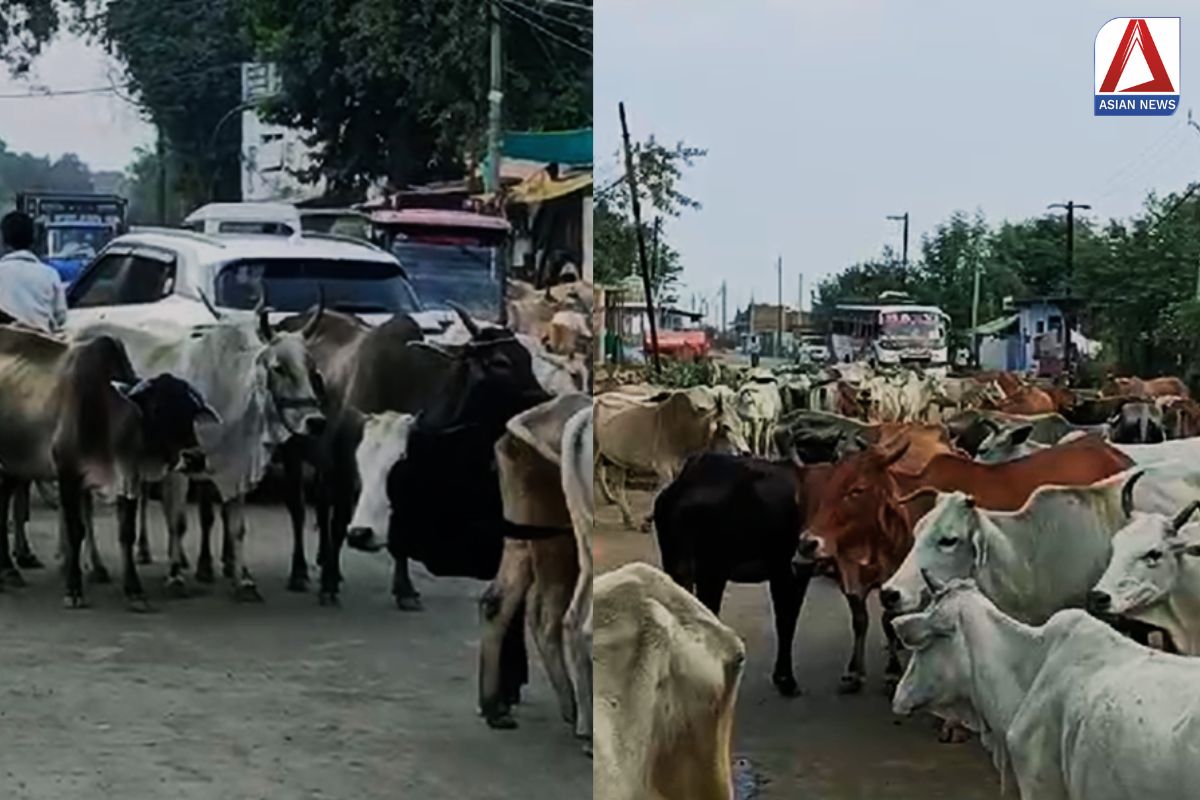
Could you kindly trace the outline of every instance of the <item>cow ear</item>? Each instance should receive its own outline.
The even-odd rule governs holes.
[[[132,391],[134,385],[120,381],[110,381],[110,384],[117,393],[123,397],[127,397]]]
[[[1195,543],[1190,543],[1185,545],[1182,550],[1182,555],[1196,557],[1200,557],[1200,542]]]
[[[1029,439],[1033,432],[1033,425],[1024,425],[1012,431],[1010,438],[1013,444],[1018,445],[1023,444]]]
[[[204,421],[214,424],[221,424],[221,417],[213,408],[206,403],[202,402],[198,410],[194,419],[195,422]]]

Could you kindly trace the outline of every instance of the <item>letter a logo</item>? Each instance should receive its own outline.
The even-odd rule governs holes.
[[[1115,92],[1119,81],[1128,63],[1135,46],[1139,46],[1143,54],[1152,76],[1150,81],[1120,90],[1124,92],[1174,92],[1174,87],[1168,75],[1145,20],[1141,19],[1130,19],[1100,89],[1101,92]]]
[[[1167,116],[1175,113],[1179,106],[1180,94],[1180,17],[1146,17],[1142,18],[1115,18],[1106,23],[1096,35],[1094,54],[1094,116]]]

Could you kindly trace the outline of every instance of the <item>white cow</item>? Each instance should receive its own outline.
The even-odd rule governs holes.
[[[1200,660],[1164,654],[1129,641],[1108,626],[1079,610],[1062,610],[1041,627],[1030,627],[1006,616],[969,582],[957,582],[941,591],[929,612],[899,617],[894,624],[898,637],[914,653],[894,696],[893,710],[901,715],[926,710],[979,732],[1004,783],[1014,777],[1022,800],[1174,800],[1195,795],[1200,783]]]
[[[1020,510],[1008,512],[977,509],[972,498],[960,492],[941,495],[935,507],[915,526],[913,547],[894,576],[883,585],[880,598],[890,611],[903,613],[919,610],[928,600],[925,574],[940,583],[970,577],[1006,613],[1030,623],[1040,623],[1062,608],[1085,605],[1087,594],[1108,565],[1112,550],[1112,538],[1136,510],[1173,512],[1189,500],[1200,495],[1200,471],[1171,463],[1120,473],[1085,487],[1045,486],[1038,488]]]
[[[593,566],[592,533],[594,521],[594,492],[593,469],[594,430],[592,408],[585,408],[573,416],[565,427],[562,440],[561,464],[564,495],[573,525],[579,562],[579,578],[569,607],[563,622],[567,666],[575,692],[577,712],[576,735],[590,738],[592,734],[593,616]]]
[[[751,452],[755,455],[766,457],[770,454],[773,430],[783,410],[778,381],[769,371],[756,371],[745,384],[739,388],[736,397],[736,411],[746,433]]]
[[[1133,460],[1136,464],[1148,464],[1168,460],[1186,463],[1200,464],[1200,437],[1192,437],[1184,439],[1170,440],[1164,442],[1151,444],[1117,444],[1111,445]]]
[[[597,577],[594,590],[595,742],[594,786],[596,800],[732,800],[730,743],[736,697],[745,661],[745,648],[739,637],[696,599],[657,568],[637,562]]]
[[[1198,507],[1195,500],[1173,519],[1162,514],[1136,513],[1131,521],[1114,536],[1112,558],[1107,569],[1089,596],[1089,607],[1100,613],[1114,614],[1161,628],[1168,633],[1179,652],[1191,655],[1200,655],[1200,524],[1183,525]]]
[[[244,496],[262,480],[275,448],[294,435],[317,434],[325,422],[311,379],[310,363],[303,334],[273,331],[262,306],[254,312],[222,312],[211,326],[194,327],[156,322],[151,328],[98,321],[76,330],[76,338],[82,340],[106,333],[123,342],[136,371],[147,376],[170,372],[194,385],[222,421],[197,431],[207,465],[204,477],[216,488],[228,549],[225,566],[239,600],[261,599],[244,557],[245,522]],[[174,591],[184,591],[183,570],[187,567],[181,543],[186,527],[186,493],[188,477],[173,472],[163,480],[163,505],[168,524],[170,565],[167,585]],[[211,527],[204,524],[196,575],[199,580],[212,580]]]

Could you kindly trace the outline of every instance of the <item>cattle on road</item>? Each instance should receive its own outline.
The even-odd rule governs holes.
[[[777,379],[768,370],[757,370],[751,374],[750,379],[737,390],[735,405],[737,415],[741,421],[752,454],[764,457],[770,454],[774,428],[782,412],[782,401]]]
[[[1061,798],[1065,800],[1175,800],[1200,785],[1200,760],[1197,756],[1200,727],[1200,661],[1159,653],[1130,641],[1080,610],[1059,611],[1042,627],[1031,627],[1010,619],[969,583],[943,587],[929,612],[899,617],[895,623],[898,635],[913,654],[894,697],[893,710],[901,715],[926,710],[981,732],[1004,779],[1014,775],[1021,798]]]
[[[635,562],[596,578],[594,604],[595,626],[594,657],[596,699],[594,784],[596,800],[733,800],[732,770],[730,746],[737,693],[745,662],[745,647],[741,640],[699,601],[656,568]]]

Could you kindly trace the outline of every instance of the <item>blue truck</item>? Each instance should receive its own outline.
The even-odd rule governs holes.
[[[16,208],[29,214],[35,221],[35,253],[58,272],[64,282],[70,284],[106,243],[127,230],[127,200],[117,195],[107,194],[28,191],[19,193],[16,198]]]

